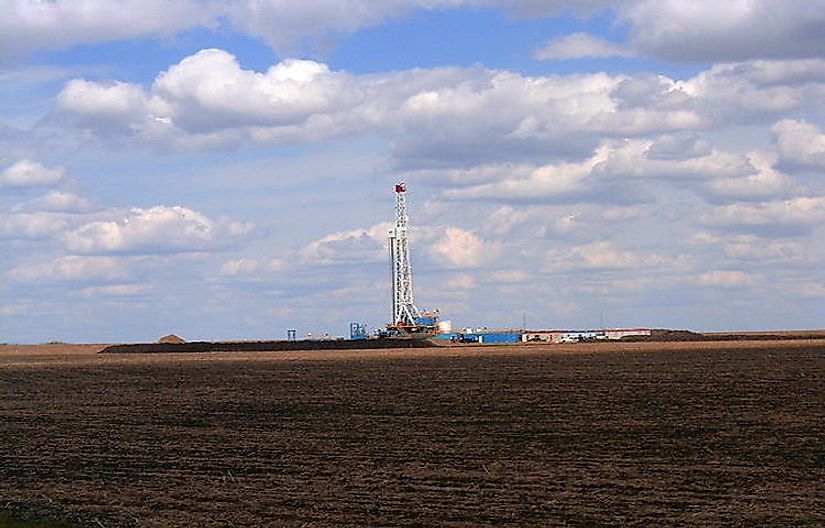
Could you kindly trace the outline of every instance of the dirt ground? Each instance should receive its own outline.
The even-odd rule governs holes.
[[[499,346],[358,351],[120,355],[96,355],[101,346],[0,346],[0,512],[19,518],[67,518],[82,527],[428,526],[822,526],[825,522],[825,345],[825,339],[766,342],[631,343]]]

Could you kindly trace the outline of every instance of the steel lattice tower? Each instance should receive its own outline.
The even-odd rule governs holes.
[[[392,300],[392,326],[401,327],[411,327],[417,325],[417,319],[421,317],[421,313],[413,301],[412,274],[408,243],[408,218],[405,195],[406,187],[404,182],[398,182],[395,186],[395,196],[396,224],[394,228],[389,231],[389,246],[391,270]]]

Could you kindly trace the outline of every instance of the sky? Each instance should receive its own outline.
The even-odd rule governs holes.
[[[350,321],[381,327],[391,318],[387,232],[394,219],[393,183],[407,181],[415,300],[421,308],[438,309],[456,327],[522,328],[664,327],[702,331],[825,328],[825,0],[239,0],[0,0],[0,306],[0,343],[150,341],[169,333],[196,339],[280,339],[292,327],[301,335],[346,335]]]

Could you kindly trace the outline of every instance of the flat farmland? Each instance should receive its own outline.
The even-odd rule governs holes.
[[[0,512],[19,519],[52,518],[90,527],[437,526],[823,526],[825,516],[825,339],[761,342],[637,343],[456,347],[397,350],[120,355],[96,354],[96,346],[0,347]]]

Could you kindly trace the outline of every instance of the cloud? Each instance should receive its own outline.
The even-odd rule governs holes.
[[[630,252],[617,250],[608,242],[598,242],[587,245],[575,247],[571,252],[572,256],[580,258],[583,265],[588,268],[593,269],[619,269],[634,268],[640,266],[640,260],[637,256]]]
[[[606,149],[598,149],[591,158],[583,162],[554,164],[541,167],[501,167],[501,177],[496,181],[474,185],[459,189],[448,189],[442,192],[443,199],[462,200],[516,201],[522,203],[562,202],[597,200],[596,193],[591,192],[593,185],[589,179],[592,169],[606,157]]]
[[[586,58],[615,57],[631,57],[635,55],[633,51],[621,45],[615,44],[586,33],[574,33],[552,40],[535,52],[534,57],[538,60],[564,60]]]
[[[607,157],[593,167],[595,173],[608,177],[647,179],[692,179],[714,177],[729,177],[744,176],[754,172],[754,168],[746,157],[721,151],[700,152],[695,156],[690,155],[690,150],[685,150],[681,159],[671,156],[669,160],[655,155],[656,143],[648,140],[633,140],[615,144],[610,148]],[[653,149],[654,155],[649,155]]]
[[[646,149],[644,154],[647,159],[656,160],[683,160],[699,158],[711,155],[712,151],[711,144],[707,141],[700,138],[693,134],[665,134],[655,139]]]
[[[73,79],[67,83],[58,95],[56,101],[58,110],[73,117],[79,126],[95,128],[110,128],[127,130],[139,127],[146,118],[149,103],[148,98],[139,86],[116,81],[94,82],[78,79]]]
[[[486,276],[489,282],[508,284],[523,284],[529,281],[530,275],[524,271],[516,269],[510,269],[508,270],[502,270],[491,272]]]
[[[37,50],[63,49],[79,44],[94,44],[140,37],[172,35],[184,30],[201,27],[218,28],[228,24],[233,28],[265,42],[280,54],[296,53],[309,45],[316,48],[331,38],[352,33],[362,28],[373,26],[419,11],[478,5],[501,6],[521,15],[555,14],[569,7],[570,2],[547,2],[531,0],[309,0],[298,2],[287,0],[79,0],[8,0],[0,26],[0,60],[11,60]],[[604,3],[590,0],[583,3],[577,10],[590,10]]]
[[[499,166],[483,165],[477,168],[479,175],[472,169],[457,171],[446,170],[441,178],[436,170],[426,173],[427,181],[438,182],[445,188],[440,195],[445,199],[466,201],[475,200],[525,204],[548,203],[590,203],[629,204],[651,202],[654,186],[689,190],[709,201],[716,203],[737,200],[763,200],[785,195],[799,189],[790,178],[773,168],[776,158],[770,153],[755,151],[744,153],[733,153],[712,148],[709,142],[665,135],[656,139],[608,140],[595,150],[590,158],[579,162],[557,163],[537,167],[503,165]],[[498,225],[508,225],[503,219]]]
[[[630,39],[633,47],[645,53],[664,60],[678,62],[740,61],[758,58],[779,59],[790,58],[821,57],[825,48],[825,0],[784,0],[779,7],[774,0],[757,0],[721,2],[714,0],[639,0],[624,4],[618,11],[618,18],[630,25]]]
[[[444,267],[458,269],[479,267],[493,259],[500,253],[501,247],[496,243],[485,240],[475,233],[458,227],[446,226],[439,238],[427,245],[427,250],[435,262]]]
[[[589,244],[573,246],[564,250],[554,249],[547,251],[544,257],[543,270],[551,273],[584,270],[615,270],[638,269],[661,264],[662,260],[658,255],[644,255],[616,248],[611,241],[598,241]]]
[[[528,77],[504,71],[453,68],[358,76],[330,70],[325,64],[309,61],[284,60],[262,73],[241,69],[233,56],[221,50],[204,50],[163,71],[148,90],[124,83],[72,80],[58,95],[57,116],[103,137],[126,132],[135,139],[172,148],[231,146],[244,142],[274,143],[301,140],[317,141],[336,136],[379,132],[391,136],[395,158],[408,165],[440,163],[455,164],[483,155],[495,157],[576,156],[594,148],[594,133],[629,134],[696,125],[689,111],[651,112],[635,108],[625,116],[611,95],[624,78],[600,74],[560,77]]]
[[[69,124],[108,141],[128,139],[130,143],[148,144],[164,150],[233,148],[243,145],[325,141],[331,138],[379,135],[390,142],[393,165],[403,171],[450,167],[457,169],[484,164],[580,159],[592,152],[605,138],[635,138],[669,133],[677,141],[689,141],[697,131],[732,125],[775,121],[777,117],[809,106],[825,97],[825,61],[815,60],[717,65],[683,81],[648,74],[610,75],[605,73],[535,76],[478,67],[425,69],[356,76],[313,61],[284,60],[261,72],[243,69],[232,54],[211,48],[197,53],[161,72],[150,87],[107,81],[72,80],[60,92],[53,125]],[[694,146],[658,144],[649,157],[662,160],[681,148],[707,148],[694,140]]]
[[[316,137],[329,137],[341,133],[329,117],[351,109],[365,99],[359,84],[344,72],[332,72],[326,65],[311,61],[289,59],[274,65],[263,73],[242,69],[234,56],[222,50],[206,49],[184,59],[158,75],[148,91],[138,85],[112,81],[97,82],[75,79],[66,84],[57,97],[57,122],[65,121],[79,128],[92,131],[102,137],[122,135],[166,149],[208,148],[233,146],[244,141],[276,142]]]
[[[0,19],[0,61],[8,61],[22,56],[33,51],[66,48],[79,44],[92,44],[150,35],[170,35],[184,29],[212,24],[219,11],[215,10],[221,3],[214,1],[182,0],[53,0],[46,1],[29,0],[6,0],[3,7],[3,15]]]
[[[48,168],[35,161],[23,159],[0,171],[0,188],[22,188],[51,186],[56,184],[63,178],[65,171],[62,167],[52,168]]]
[[[384,0],[306,0],[299,2],[288,0],[248,0],[232,3],[227,12],[233,25],[248,34],[261,39],[281,53],[294,53],[307,41],[318,43],[333,37],[353,33],[361,28],[374,26],[424,10],[441,10],[460,7],[498,7],[518,16],[554,16],[570,10],[580,13],[591,13],[615,3],[604,0]]]
[[[706,272],[700,276],[698,280],[699,284],[707,286],[712,286],[728,288],[735,288],[751,286],[757,283],[759,279],[754,275],[739,271],[721,270]]]
[[[815,282],[801,282],[790,285],[790,288],[798,295],[804,298],[808,298],[825,299],[825,282],[821,283]]]
[[[46,2],[30,0],[8,0],[0,26],[0,60],[9,61],[36,50],[61,49],[80,44],[93,44],[147,36],[170,35],[192,28],[233,28],[265,42],[282,55],[291,55],[327,45],[331,39],[423,11],[481,7],[500,8],[516,16],[550,17],[569,12],[585,16],[609,10],[617,22],[629,29],[629,45],[618,46],[581,34],[565,37],[550,46],[548,53],[556,58],[629,53],[630,49],[672,62],[700,62],[822,57],[825,41],[825,0],[786,0],[778,10],[773,0],[751,0],[747,2],[660,0],[395,0],[376,1],[370,0],[243,0],[232,2],[221,0],[53,0]]]
[[[704,217],[701,221],[706,225],[728,230],[749,232],[767,237],[798,236],[810,233],[813,228],[821,225],[825,218],[825,197],[800,197],[782,201],[774,201],[755,204],[734,204],[718,207]]]
[[[65,256],[45,264],[29,265],[21,265],[11,270],[10,275],[13,280],[23,282],[108,282],[121,280],[129,276],[129,272],[119,258],[109,257]]]
[[[311,265],[328,265],[358,262],[362,263],[383,261],[387,259],[386,249],[388,233],[392,223],[387,222],[375,225],[366,229],[358,229],[333,233],[323,237],[308,244],[297,253],[302,262]]]
[[[704,191],[698,191],[714,201],[735,200],[762,200],[780,197],[789,193],[797,187],[789,177],[775,169],[776,157],[773,153],[754,151],[745,154],[746,159],[753,168],[753,173],[740,177],[730,176],[717,177],[706,184]]]
[[[408,96],[396,116],[388,115],[398,126],[393,132],[393,155],[403,166],[420,167],[435,165],[467,165],[470,160],[475,164],[505,159],[566,158],[583,156],[595,146],[594,129],[602,131],[601,117],[616,110],[609,93],[621,80],[604,74],[558,77],[526,77],[512,72],[467,70],[464,79]]]
[[[155,206],[149,209],[133,208],[122,221],[96,221],[81,226],[65,234],[63,240],[67,249],[72,252],[82,254],[157,254],[208,251],[223,248],[251,233],[252,225],[223,219],[216,222],[202,214],[184,207]]]
[[[520,16],[555,16],[567,12],[583,15],[592,14],[605,9],[618,7],[624,4],[632,2],[636,0],[468,0],[467,4],[476,5],[495,6],[504,8]]]
[[[806,168],[825,169],[825,134],[816,126],[807,122],[798,120],[782,120],[774,125],[772,130],[776,136],[778,148],[783,165],[788,166],[792,169]]]
[[[227,261],[220,267],[220,275],[227,277],[244,277],[270,274],[279,272],[285,269],[286,265],[285,261],[278,258],[263,259],[241,258]]]
[[[0,215],[0,238],[9,239],[25,239],[34,240],[55,237],[73,225],[70,219],[61,214],[42,212],[20,214]]]
[[[8,0],[0,26],[0,60],[11,60],[37,50],[63,49],[79,44],[94,44],[140,37],[172,35],[185,30],[200,27],[225,29],[226,25],[265,42],[280,54],[292,54],[321,46],[336,37],[353,33],[362,28],[374,26],[420,11],[479,6],[498,7],[520,16],[552,16],[571,9],[583,14],[593,12],[613,3],[600,0],[555,0],[306,0],[299,2],[288,0],[57,0]]]
[[[87,213],[95,210],[96,206],[92,201],[72,193],[62,191],[54,190],[34,200],[21,205],[18,210],[25,211],[63,213]]]
[[[153,285],[145,283],[126,283],[122,284],[116,284],[100,286],[94,286],[82,289],[77,293],[82,297],[92,298],[105,297],[133,297],[147,294],[153,290]]]
[[[698,244],[719,246],[726,258],[738,261],[756,261],[764,263],[775,262],[780,262],[784,265],[794,262],[813,260],[809,252],[810,246],[802,241],[783,239],[766,239],[750,234],[726,236],[716,236],[703,232],[699,232],[693,238]]]
[[[496,238],[512,237],[518,239],[529,238],[561,237],[576,232],[579,228],[576,214],[560,213],[544,206],[535,206],[521,204],[514,206],[502,206],[493,211],[485,222],[482,231]]]
[[[324,64],[311,61],[289,59],[275,65],[264,73],[242,70],[234,56],[222,50],[207,49],[185,59],[157,77],[153,86],[154,104],[159,108],[157,119],[168,119],[188,131],[206,131],[235,126],[286,126],[303,123],[309,116],[327,113],[343,107],[351,107],[361,99],[361,95],[345,73],[332,71]]]
[[[457,273],[449,276],[438,284],[445,289],[457,292],[466,292],[475,288],[476,286],[476,281],[472,275],[465,273]]]
[[[776,158],[772,153],[756,151],[741,153],[732,153],[713,149],[708,142],[696,139],[685,141],[666,135],[654,141],[644,140],[627,141],[613,148],[605,160],[594,167],[593,174],[609,178],[656,180],[686,188],[713,202],[737,200],[756,200],[780,197],[795,186],[790,178],[774,169]]]
[[[233,24],[251,35],[262,39],[275,49],[281,51],[295,51],[296,45],[308,37],[321,37],[331,34],[344,34],[351,33],[363,27],[373,26],[408,13],[420,8],[437,8],[454,6],[464,3],[460,0],[385,0],[378,2],[370,0],[306,0],[302,2],[296,2],[289,0],[249,0],[242,2],[237,2],[228,10]]]

